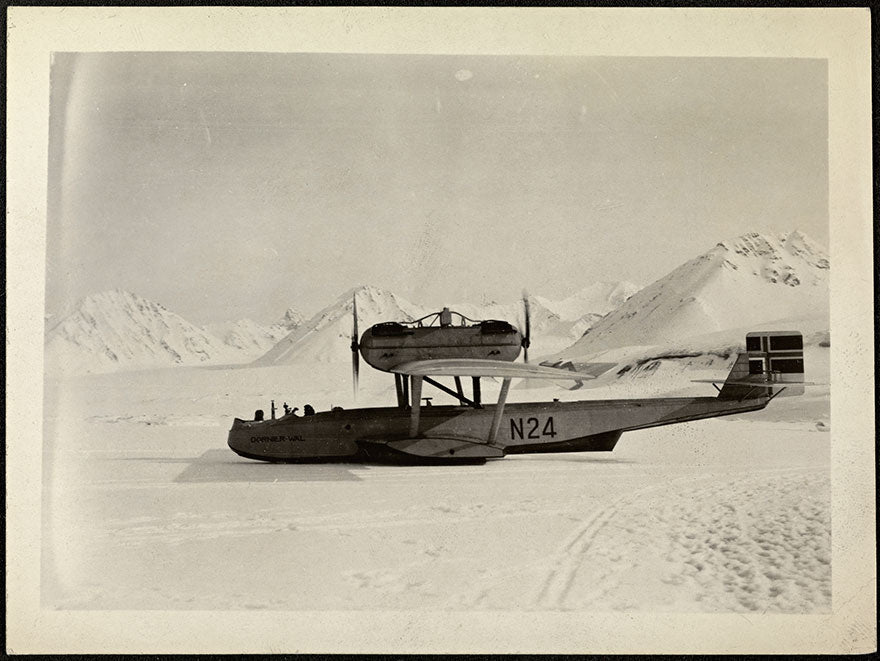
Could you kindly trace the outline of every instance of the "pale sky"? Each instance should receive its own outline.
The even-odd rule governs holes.
[[[90,293],[119,287],[145,296],[197,323],[250,317],[261,322],[277,320],[290,305],[312,314],[349,287],[373,283],[426,306],[484,299],[515,300],[522,290],[560,300],[597,280],[628,280],[645,285],[722,240],[750,231],[777,232],[799,229],[828,246],[827,69],[825,60],[791,59],[632,58],[191,53],[55,54],[52,70],[47,257],[47,314],[57,314]]]

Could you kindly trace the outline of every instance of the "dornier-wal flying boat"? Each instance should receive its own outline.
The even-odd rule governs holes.
[[[726,379],[705,381],[716,386],[717,396],[506,403],[512,379],[542,379],[587,383],[612,365],[599,363],[587,371],[572,371],[527,363],[530,330],[528,298],[524,296],[525,322],[523,332],[504,320],[472,320],[447,308],[417,320],[377,323],[358,336],[356,301],[353,305],[352,374],[356,393],[360,356],[373,368],[395,375],[397,406],[330,410],[297,415],[295,409],[275,418],[274,401],[270,420],[258,409],[253,420],[235,418],[228,436],[228,447],[245,458],[275,462],[314,460],[398,460],[428,462],[479,462],[512,454],[559,452],[607,452],[613,450],[623,432],[763,409],[777,395],[802,394],[804,368],[802,335],[795,331],[748,332],[745,352],[740,353]],[[481,393],[481,378],[501,379],[497,402],[483,403]],[[431,398],[422,396],[426,383],[458,400],[454,405],[431,405]],[[439,377],[452,377],[452,385],[439,382]],[[467,393],[462,380],[468,377],[471,382]],[[525,362],[514,362],[523,351]]]

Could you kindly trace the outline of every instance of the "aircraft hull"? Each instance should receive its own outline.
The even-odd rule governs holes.
[[[586,451],[612,451],[622,432],[651,427],[758,410],[765,407],[768,400],[764,397],[742,401],[709,397],[692,398],[666,398],[527,403],[509,403],[504,408],[496,437],[489,441],[495,409],[494,404],[478,408],[462,406],[422,406],[416,434],[412,434],[410,411],[403,408],[371,408],[329,411],[303,417],[291,416],[258,422],[235,419],[228,438],[229,447],[241,456],[267,461],[282,461],[374,458],[385,453],[424,460],[469,461],[502,457],[509,454]]]

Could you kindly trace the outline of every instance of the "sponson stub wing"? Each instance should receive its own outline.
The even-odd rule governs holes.
[[[510,378],[532,378],[554,380],[569,380],[582,381],[596,379],[594,375],[523,363],[513,363],[495,360],[465,359],[433,359],[429,360],[412,361],[395,366],[391,371],[402,374],[416,376],[458,376]]]

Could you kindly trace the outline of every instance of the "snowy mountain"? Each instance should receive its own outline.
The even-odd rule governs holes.
[[[424,314],[419,308],[390,292],[371,286],[362,286],[347,291],[338,297],[334,302],[297,327],[280,341],[270,350],[254,362],[255,366],[286,364],[306,361],[332,362],[349,359],[353,314],[352,316],[353,297],[356,297],[360,333],[374,323],[391,320],[412,320]]]
[[[552,301],[536,295],[533,299],[557,314],[560,319],[568,321],[578,321],[589,315],[595,319],[602,317],[618,307],[640,290],[639,286],[627,281],[613,282],[600,281],[590,285],[561,301]]]
[[[545,298],[535,296],[530,298],[530,312],[531,336],[530,357],[559,351],[581,336],[586,328],[602,315],[585,314],[569,319],[563,319]],[[448,306],[453,310],[473,319],[496,319],[509,321],[522,331],[524,330],[524,309],[522,301],[504,304],[492,301],[479,305],[463,303]]]
[[[268,326],[259,324],[249,319],[243,319],[233,322],[226,322],[206,325],[205,330],[220,339],[231,348],[241,353],[241,360],[253,359],[260,356],[270,349],[293,329],[295,325],[290,328],[281,323]]]
[[[159,304],[122,290],[114,290],[91,295],[79,302],[74,311],[52,328],[46,335],[46,363],[49,370],[65,373],[98,372],[191,364],[240,361],[239,352],[228,346],[219,338],[187,321]]]
[[[529,358],[555,362],[574,361],[619,347],[665,347],[686,344],[688,338],[744,327],[756,329],[791,320],[790,328],[808,327],[818,334],[828,331],[828,285],[830,268],[827,254],[814,242],[800,232],[777,235],[748,234],[721,243],[640,291],[630,283],[598,282],[559,302],[536,296],[531,298],[532,345]],[[342,294],[334,302],[306,321],[293,307],[287,311],[280,323],[266,327],[247,319],[199,328],[155,303],[119,290],[92,295],[47,332],[46,355],[49,368],[88,372],[221,362],[240,363],[253,360],[256,366],[312,362],[348,362],[352,326],[352,296],[357,298],[359,332],[380,321],[415,319],[438,310],[420,307],[386,290],[363,285]],[[508,303],[452,304],[448,307],[473,319],[504,319],[523,329],[522,301]]]
[[[352,329],[352,295],[357,294],[359,335],[374,323],[392,320],[411,320],[436,312],[439,308],[420,307],[388,291],[371,286],[362,286],[346,292],[338,297],[336,301],[299,326],[253,364],[258,365],[290,364],[305,361],[334,362],[350,360],[349,347]],[[530,307],[532,343],[529,356],[539,356],[561,350],[581,336],[586,328],[602,315],[588,313],[572,319],[563,319],[538,297],[532,297]],[[524,318],[523,302],[502,303],[488,301],[481,304],[461,303],[449,303],[448,308],[475,320],[496,319],[509,321],[522,330]],[[573,302],[567,307],[575,309]],[[601,304],[607,307],[609,303],[605,301]]]
[[[828,319],[829,307],[829,259],[824,250],[802,233],[796,231],[788,234],[768,235],[752,233],[720,243],[706,253],[685,263],[664,277],[638,292],[591,327],[579,341],[558,354],[557,359],[572,359],[623,346],[675,344],[683,338],[734,328],[750,327],[756,330],[763,325],[781,320],[814,317]]]
[[[360,333],[374,323],[391,320],[410,320],[438,311],[434,308],[420,307],[390,292],[371,286],[362,286],[346,292],[306,322],[296,308],[289,308],[277,324],[265,325],[247,319],[209,324],[200,328],[160,305],[130,293],[118,290],[91,295],[74,307],[73,311],[51,325],[47,319],[46,350],[48,368],[74,373],[97,372],[222,362],[227,363],[245,363],[256,360],[255,365],[286,364],[305,361],[334,362],[348,360],[352,318],[352,295],[357,294]],[[563,319],[539,297],[531,297],[532,355],[536,357],[561,350],[579,337],[601,315],[588,313],[574,320]],[[521,300],[505,304],[489,301],[482,304],[449,304],[450,308],[474,319],[503,319],[523,328],[523,308]]]
[[[281,320],[277,325],[282,327],[289,332],[294,330],[304,323],[305,319],[301,312],[298,309],[291,307],[285,313]]]

